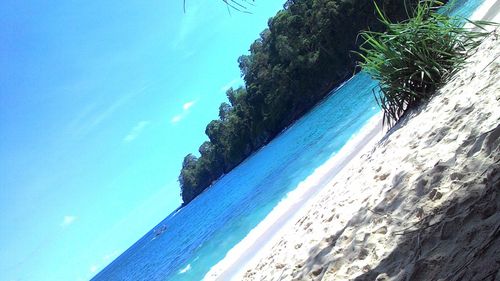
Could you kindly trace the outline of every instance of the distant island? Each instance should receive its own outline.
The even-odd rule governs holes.
[[[268,27],[250,47],[250,54],[242,56],[237,60],[246,86],[235,89],[231,88],[225,92],[230,103],[222,103],[219,108],[219,119],[211,121],[207,126],[205,132],[209,139],[199,147],[200,157],[190,154],[184,157],[179,178],[183,205],[187,204],[224,174],[229,172],[254,152],[270,141],[284,129],[306,113],[334,89],[357,72],[356,63],[359,58],[351,51],[357,51],[361,43],[358,39],[359,32],[363,30],[381,31],[383,27],[375,12],[373,1],[359,0],[289,0],[284,5],[284,9],[268,20]],[[392,21],[407,19],[406,8],[402,1],[392,0],[377,0],[377,5],[382,8]],[[407,5],[415,4],[417,0],[409,0]]]

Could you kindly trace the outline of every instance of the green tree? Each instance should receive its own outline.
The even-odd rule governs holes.
[[[350,77],[357,71],[356,66],[357,57],[352,51],[359,51],[358,33],[362,30],[382,31],[384,26],[376,17],[373,2],[364,0],[289,0],[284,4],[284,8],[268,21],[268,26],[250,46],[250,54],[239,57],[238,62],[245,85],[236,89],[231,88],[226,91],[228,103],[222,103],[219,107],[219,119],[211,121],[204,130],[210,141],[201,144],[199,151],[201,155],[199,159],[190,154],[184,160],[179,179],[183,199],[186,204],[200,193],[215,180],[235,167],[253,152],[267,143],[284,129],[304,114],[322,99],[335,87]],[[403,20],[406,16],[405,6],[401,0],[376,0],[377,4],[385,9],[388,16],[395,21]],[[248,8],[249,1],[223,1],[238,9]],[[418,0],[407,0],[414,4]]]

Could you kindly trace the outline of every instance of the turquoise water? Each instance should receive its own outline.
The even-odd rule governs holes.
[[[475,10],[485,1],[483,0],[468,0],[470,1],[462,0],[451,0],[450,3],[449,8],[447,11],[447,13],[461,17],[466,18],[470,17]]]
[[[344,145],[350,137],[362,127],[379,110],[373,98],[371,89],[376,85],[366,74],[360,74],[351,80],[274,140],[228,174],[182,209],[166,218],[159,226],[167,225],[167,231],[155,238],[154,230],[148,233],[114,262],[94,278],[97,280],[199,280],[240,241],[277,205],[280,200]]]
[[[187,206],[171,214],[154,229],[166,227],[166,231],[157,237],[153,229],[96,276],[93,280],[199,280],[259,223],[288,193],[294,189],[337,151],[379,110],[373,98],[372,88],[377,84],[365,74],[360,73],[325,99],[324,101],[267,145],[216,183]],[[456,6],[452,12],[467,16],[483,1],[468,1]]]

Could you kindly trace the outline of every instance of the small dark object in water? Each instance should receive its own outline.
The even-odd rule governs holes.
[[[157,229],[155,229],[154,234],[155,232],[155,237],[156,237],[162,234],[166,231],[167,228],[164,224],[163,226]]]

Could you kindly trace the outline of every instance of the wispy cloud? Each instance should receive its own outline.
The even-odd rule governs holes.
[[[223,86],[222,85],[221,90],[225,92],[231,88],[231,87],[235,87],[240,81],[241,83],[241,79],[240,78],[236,78],[232,80]]]
[[[190,109],[197,101],[195,100],[187,102],[183,105],[183,108],[185,111]]]
[[[178,115],[174,116],[171,120],[171,123],[174,124],[179,122],[183,119],[183,115]]]
[[[108,262],[112,260],[118,256],[119,252],[118,250],[114,250],[114,251],[110,253],[103,256],[102,258],[103,262],[107,263]]]
[[[92,263],[89,267],[89,271],[92,276],[93,276],[101,269],[105,267],[111,262],[119,255],[119,251],[117,250],[115,250],[111,252],[102,256],[101,260],[98,260]]]
[[[71,122],[70,121],[69,127],[70,133],[79,138],[83,137],[94,129],[110,117],[121,107],[127,103],[135,97],[141,94],[146,91],[150,87],[148,85],[124,95],[119,99],[115,101],[110,104],[102,106],[98,106],[95,104],[91,104],[83,108]]]
[[[195,100],[189,101],[183,104],[182,109],[183,109],[182,113],[176,115],[171,118],[171,123],[174,124],[178,123],[179,122],[185,118],[189,113],[191,108],[196,104],[198,100],[196,98]]]
[[[201,5],[196,3],[196,1],[192,1],[193,5],[191,5],[182,18],[182,22],[181,22],[179,31],[176,38],[172,42],[172,47],[175,49],[181,49],[183,46],[186,39],[189,35],[195,31],[200,21],[199,10],[200,12]]]
[[[63,220],[60,225],[63,227],[66,227],[74,223],[77,219],[77,217],[75,216],[69,215],[65,215],[67,216],[64,216]]]
[[[135,125],[127,135],[127,136],[124,137],[123,142],[128,143],[134,141],[142,132],[150,123],[150,121],[141,121]]]

